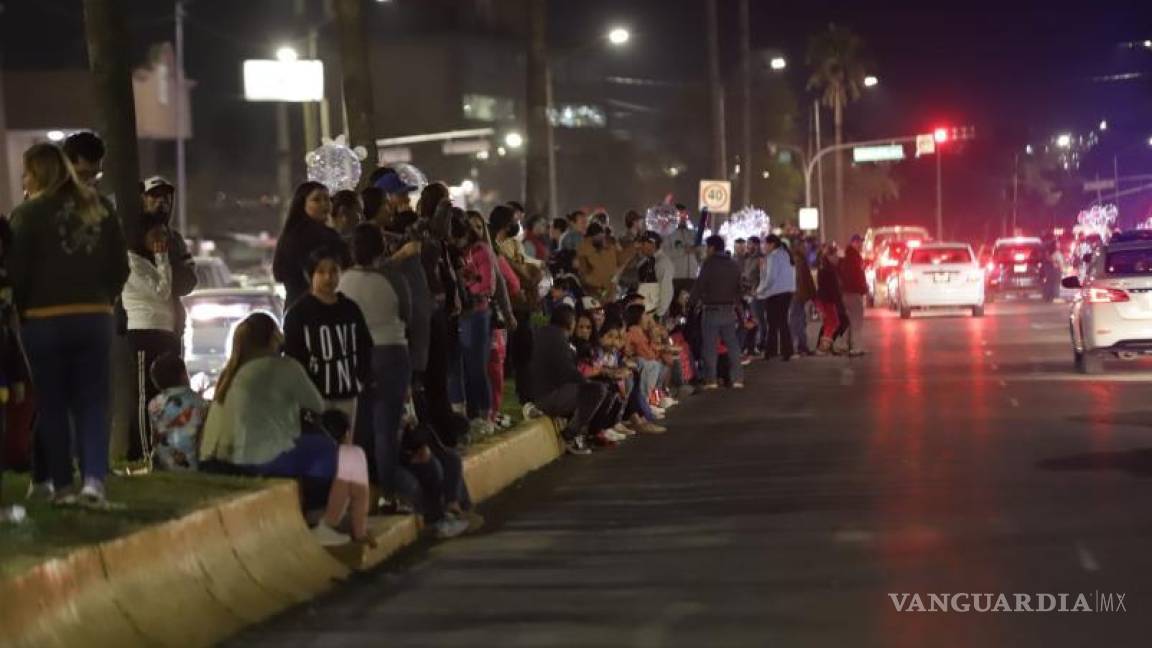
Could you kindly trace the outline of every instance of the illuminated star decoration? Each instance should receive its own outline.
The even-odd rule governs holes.
[[[354,190],[358,185],[361,174],[361,162],[368,155],[362,146],[354,150],[346,145],[344,135],[340,135],[335,140],[324,139],[321,146],[307,154],[305,158],[308,179],[325,185],[333,193],[343,190]]]

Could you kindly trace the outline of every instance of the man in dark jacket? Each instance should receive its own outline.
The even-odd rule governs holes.
[[[710,236],[706,242],[706,256],[689,298],[690,305],[701,305],[703,310],[702,323],[702,352],[704,368],[703,375],[705,389],[715,389],[717,385],[717,364],[718,342],[722,339],[725,344],[731,370],[732,388],[743,388],[743,370],[740,359],[741,347],[738,335],[739,324],[736,307],[742,296],[741,280],[742,268],[725,249],[725,240],[719,236]]]
[[[849,324],[849,354],[860,355],[864,353],[861,348],[863,342],[862,333],[865,314],[865,299],[867,291],[867,282],[864,267],[864,263],[860,250],[863,240],[859,234],[852,236],[844,257],[839,266],[840,280],[843,296],[843,301]]]
[[[575,351],[570,342],[576,319],[574,308],[562,304],[553,309],[550,324],[535,331],[531,365],[535,405],[548,416],[568,418],[568,425],[562,432],[568,454],[590,454],[585,438],[590,423],[608,395],[605,383],[589,382],[578,369]]]
[[[175,193],[175,187],[162,176],[153,176],[141,182],[143,219],[157,219],[168,224],[168,235],[167,250],[172,273],[172,305],[175,315],[175,330],[182,340],[185,326],[186,314],[181,298],[188,295],[196,288],[198,281],[192,256],[181,233],[170,226]]]

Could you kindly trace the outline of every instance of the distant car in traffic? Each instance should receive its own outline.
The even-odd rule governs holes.
[[[866,270],[871,305],[880,307],[885,306],[892,307],[895,303],[892,297],[892,292],[889,288],[889,280],[897,273],[909,250],[922,244],[919,240],[906,241],[888,240],[882,244],[873,261]]]
[[[886,285],[883,279],[878,280],[877,275],[881,274],[883,254],[886,248],[895,243],[917,245],[931,241],[931,237],[927,229],[917,226],[886,226],[867,229],[865,234],[862,249],[868,288],[867,302],[871,307],[884,302],[883,298],[877,295],[877,287]],[[896,263],[890,259],[900,259],[902,255],[890,255],[889,259],[890,268],[894,268]]]
[[[262,311],[271,315],[278,323],[282,323],[285,310],[283,300],[272,288],[228,288],[197,290],[182,299],[188,314],[184,335],[184,356],[193,388],[210,400],[213,394],[216,381],[228,358],[233,330],[236,324],[252,313]]]
[[[1093,254],[1083,281],[1074,275],[1063,280],[1064,288],[1079,289],[1070,309],[1070,334],[1075,366],[1083,374],[1097,374],[1104,370],[1103,362],[1110,357],[1128,360],[1152,353],[1152,240],[1131,240],[1111,243]]]
[[[239,283],[233,276],[226,263],[218,257],[200,256],[194,258],[195,269],[198,289],[218,289],[239,287]]]
[[[1010,295],[1027,297],[1032,296],[1043,297],[1045,274],[1045,256],[1044,245],[1041,239],[1030,237],[1017,237],[997,240],[986,266],[987,278],[987,301],[1004,298]]]
[[[901,318],[909,319],[914,310],[938,308],[969,308],[974,317],[981,317],[984,313],[984,271],[979,265],[970,246],[963,243],[933,243],[910,249],[895,282],[897,303]]]

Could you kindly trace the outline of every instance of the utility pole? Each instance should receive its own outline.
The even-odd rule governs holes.
[[[936,233],[937,241],[944,241],[943,230],[942,189],[942,167],[943,147],[938,144],[936,148],[936,188],[937,192],[936,209]]]
[[[743,151],[741,169],[741,183],[743,204],[738,207],[746,206],[751,204],[751,186],[754,175],[752,160],[751,109],[751,91],[752,71],[750,41],[750,15],[749,0],[740,0],[740,26],[742,109],[742,147]]]
[[[555,159],[548,110],[551,104],[550,90],[551,86],[548,59],[547,26],[547,0],[528,0],[528,12],[527,85],[526,92],[527,124],[526,159],[524,184],[526,208],[533,214],[546,213],[554,218],[558,214],[553,193],[555,171],[553,167]]]
[[[175,111],[177,188],[176,200],[177,222],[178,231],[187,236],[188,231],[187,202],[186,142],[185,137],[187,130],[184,125],[188,119],[184,110],[184,100],[186,96],[184,65],[185,53],[184,26],[185,11],[184,3],[180,0],[175,3],[175,48],[176,88],[174,106]]]
[[[369,64],[369,55],[365,31],[366,25],[363,15],[364,0],[335,0],[336,13],[340,31],[340,47],[344,103],[347,115],[347,126],[350,147],[363,146],[369,153],[370,163],[363,165],[360,185],[364,184],[377,165],[377,157],[375,139],[375,112]]]
[[[84,0],[83,4],[89,64],[94,83],[98,110],[97,128],[107,145],[107,164],[108,184],[114,192],[116,209],[129,240],[133,240],[136,235],[136,216],[140,213],[138,145],[132,75],[128,53],[129,40],[125,28],[124,17],[126,12],[124,0]]]
[[[717,0],[706,0],[706,24],[708,51],[709,75],[708,91],[710,95],[712,135],[713,172],[716,179],[727,179],[727,161],[724,90],[720,74]]]
[[[1019,153],[1014,153],[1014,160],[1013,187],[1012,202],[1010,230],[1004,235],[1009,236],[1014,236],[1016,228],[1017,218],[1018,193],[1019,187]]]
[[[818,201],[818,206],[821,223],[826,223],[824,180],[822,161],[817,165]],[[815,139],[815,149],[813,154],[810,158],[815,157],[815,153],[819,152],[822,148],[821,125],[821,114],[819,100],[814,100],[813,104]],[[827,232],[822,229],[820,233],[822,236],[827,237]],[[811,206],[809,195],[807,206]]]

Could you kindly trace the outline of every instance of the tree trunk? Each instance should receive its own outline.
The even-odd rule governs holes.
[[[706,0],[706,23],[709,65],[709,96],[711,112],[713,169],[714,179],[727,179],[727,160],[724,91],[720,72],[719,51],[719,30],[717,8],[717,0]]]
[[[837,240],[845,234],[841,230],[843,225],[846,221],[844,213],[844,198],[845,194],[844,179],[844,162],[843,151],[838,150],[834,152],[835,158],[835,192],[836,204],[835,215],[831,222],[832,226],[829,232],[829,240]],[[843,106],[841,102],[837,101],[834,106],[834,118],[835,142],[837,146],[843,144],[843,135],[842,131],[843,121]]]
[[[335,0],[336,15],[339,26],[343,93],[349,139],[348,145],[352,147],[363,146],[368,152],[368,158],[363,166],[360,185],[364,186],[378,164],[378,155],[375,140],[376,125],[369,62],[369,54],[366,36],[363,6],[364,0]]]
[[[547,112],[551,102],[551,85],[549,75],[547,44],[547,0],[528,0],[528,13],[527,86],[526,90],[527,126],[525,185],[525,206],[530,214],[548,214],[553,217],[558,216],[557,207],[550,196],[555,169],[554,145]]]
[[[107,153],[105,163],[107,178],[103,185],[112,189],[117,212],[129,241],[137,236],[141,202],[139,189],[140,169],[134,98],[126,29],[124,20],[126,9],[124,0],[83,0],[89,63],[95,89],[97,109],[97,130],[105,142]],[[115,335],[110,353],[112,388],[108,414],[110,456],[114,459],[125,457],[131,418],[135,414],[134,401],[135,382],[132,357],[123,337]]]
[[[740,0],[740,15],[741,79],[742,143],[741,180],[742,204],[734,207],[736,209],[742,208],[751,204],[751,188],[756,174],[753,167],[752,116],[751,88],[752,84],[752,68],[750,42],[750,17],[749,0]]]
[[[108,180],[104,184],[113,190],[118,214],[130,241],[135,234],[137,216],[141,211],[139,186],[140,172],[134,97],[128,49],[129,45],[124,20],[126,3],[122,0],[84,0],[85,25],[90,69],[93,77],[98,113],[97,129],[106,144],[107,154],[105,165]]]

